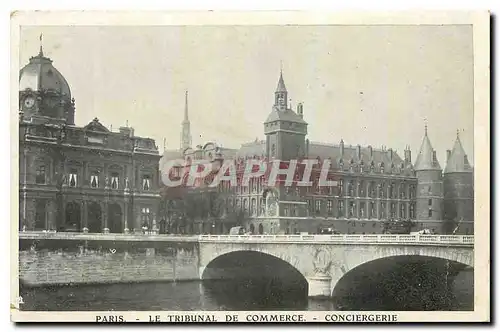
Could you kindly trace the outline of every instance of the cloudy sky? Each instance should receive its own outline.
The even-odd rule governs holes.
[[[76,102],[76,125],[84,125],[97,116],[105,126],[116,129],[127,122],[136,129],[136,134],[154,138],[161,150],[166,137],[167,149],[177,149],[180,144],[180,132],[184,106],[184,91],[189,89],[189,112],[194,145],[214,140],[226,147],[239,147],[241,143],[264,138],[263,122],[271,110],[281,62],[285,81],[294,109],[297,102],[303,102],[305,118],[309,125],[309,140],[337,144],[342,137],[346,144],[393,147],[401,154],[406,145],[410,145],[415,159],[423,137],[424,121],[428,123],[429,136],[444,168],[446,149],[451,149],[458,129],[469,160],[473,161],[473,51],[471,26],[319,26],[129,27],[22,27],[21,32],[20,65],[28,63],[29,57],[38,54],[39,36],[42,32],[44,53],[54,61],[54,65],[67,79]]]

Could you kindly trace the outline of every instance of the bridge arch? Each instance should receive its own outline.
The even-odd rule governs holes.
[[[273,303],[282,303],[287,301],[292,298],[295,300],[306,301],[308,296],[308,282],[304,274],[295,267],[289,262],[281,258],[271,254],[252,250],[235,250],[218,256],[209,262],[200,272],[201,281],[210,282],[212,287],[214,283],[218,283],[218,289],[224,289],[223,293],[236,293],[245,301],[255,302],[266,301],[266,305],[273,305]]]
[[[461,286],[468,287],[469,291],[462,297],[461,302],[466,301],[473,304],[473,272],[470,266],[461,262],[447,258],[438,257],[434,255],[406,255],[402,254],[389,256],[368,260],[332,278],[331,295],[339,301],[343,302],[347,310],[442,310],[446,307],[453,307],[453,284],[455,277],[460,274]]]

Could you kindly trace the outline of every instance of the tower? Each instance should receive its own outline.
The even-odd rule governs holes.
[[[282,70],[281,70],[275,94],[274,103],[271,112],[264,123],[264,132],[266,136],[266,157],[284,160],[296,159],[304,157],[306,153],[306,148],[305,137],[307,134],[307,123],[303,118],[303,104],[298,104],[298,114],[288,107],[287,101],[288,93],[284,82]]]
[[[456,232],[469,234],[473,233],[474,207],[474,180],[473,171],[461,142],[458,130],[456,138],[452,151],[447,150],[447,156],[446,165],[443,178],[444,188],[444,216],[446,221],[461,222]]]
[[[35,124],[43,124],[45,123],[74,125],[74,117],[75,109],[69,85],[64,77],[52,64],[52,60],[44,55],[42,43],[42,36],[40,36],[40,49],[38,55],[30,58],[29,63],[20,70],[19,77],[19,109],[22,120]]]
[[[181,150],[185,151],[184,150],[191,147],[192,141],[192,139],[190,131],[190,123],[188,115],[188,91],[186,91],[185,94],[185,102],[184,115],[184,119],[182,123],[181,140]]]
[[[416,207],[416,216],[417,222],[421,223],[423,228],[433,229],[437,232],[442,232],[443,208],[443,187],[442,170],[436,156],[436,152],[432,147],[428,134],[426,124],[423,140],[416,161],[414,169],[416,173],[417,180]]]

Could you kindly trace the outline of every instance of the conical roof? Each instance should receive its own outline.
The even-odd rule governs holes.
[[[284,81],[283,76],[281,71],[277,87],[276,92],[287,92],[287,90]]]
[[[450,155],[447,161],[444,173],[470,172],[472,172],[472,168],[468,160],[467,156],[460,140],[459,135],[457,131],[457,137]]]
[[[421,145],[420,150],[415,163],[415,168],[414,166],[415,171],[428,170],[441,170],[441,167],[438,161],[434,157],[434,151],[427,133],[427,128],[426,126],[424,137]]]

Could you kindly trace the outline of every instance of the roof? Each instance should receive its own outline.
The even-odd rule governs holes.
[[[277,87],[276,92],[287,92],[287,90],[284,81],[283,76],[281,71]]]
[[[264,123],[268,123],[276,121],[286,121],[298,123],[307,124],[308,123],[304,120],[297,114],[292,110],[287,108],[284,112],[279,110],[275,107],[273,107],[273,109]]]
[[[43,56],[42,51],[40,54],[30,59],[29,63],[20,70],[19,77],[19,91],[29,90],[34,91],[51,90],[71,97],[70,87],[63,75],[52,65],[52,60]]]
[[[447,161],[444,173],[456,173],[463,172],[472,173],[473,171],[461,142],[458,133],[457,137],[450,155]]]
[[[432,146],[429,138],[427,134],[427,129],[426,127],[423,140],[414,167],[416,171],[427,170],[441,170],[441,167],[437,159],[434,158],[434,150]]]

